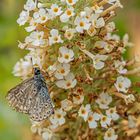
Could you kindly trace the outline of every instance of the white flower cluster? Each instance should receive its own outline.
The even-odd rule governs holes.
[[[115,9],[118,7],[122,7],[119,0],[104,0],[97,2],[81,0],[66,0],[39,2],[36,0],[28,0],[24,6],[24,9],[21,13],[17,21],[20,26],[25,25],[25,30],[30,34],[25,39],[24,43],[19,42],[19,48],[28,50],[30,52],[15,65],[13,72],[15,76],[19,76],[25,79],[31,76],[33,66],[35,65],[39,66],[41,70],[48,73],[49,77],[48,87],[52,88],[51,95],[54,105],[55,113],[47,121],[47,126],[43,127],[40,123],[33,122],[32,131],[42,136],[44,140],[51,140],[60,129],[64,129],[66,124],[71,126],[77,124],[72,120],[78,121],[78,116],[82,117],[90,129],[94,129],[100,126],[106,130],[103,140],[116,140],[118,137],[115,132],[112,125],[114,121],[117,121],[121,117],[118,113],[117,106],[113,101],[115,100],[112,95],[117,95],[124,98],[126,105],[135,101],[135,97],[130,92],[131,82],[127,77],[127,62],[123,59],[122,55],[125,51],[127,46],[133,46],[133,44],[129,42],[129,38],[127,34],[122,39],[117,35],[113,33],[116,29],[114,22],[108,22],[109,19],[115,15]],[[76,127],[68,128],[69,132],[71,129],[79,132]],[[95,94],[97,97],[94,99]]]
[[[64,117],[66,114],[66,112],[61,109],[58,109],[56,110],[54,115],[50,117],[50,122],[53,124],[49,127],[53,128],[53,129],[58,127],[59,126],[63,125],[65,122],[65,118]]]
[[[79,116],[83,117],[84,120],[88,122],[89,126],[89,128],[96,128],[97,126],[97,121],[100,121],[101,127],[106,128],[111,125],[111,121],[114,120],[114,121],[119,119],[119,115],[117,114],[116,107],[109,108],[109,106],[108,106],[112,101],[112,97],[110,96],[106,93],[101,93],[99,97],[96,101],[97,104],[99,104],[99,107],[102,109],[106,110],[105,113],[105,114],[93,112],[92,113],[90,104],[87,104],[85,107],[82,105],[79,110]]]

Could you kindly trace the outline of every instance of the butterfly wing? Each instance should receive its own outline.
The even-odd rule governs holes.
[[[41,87],[39,84],[36,86],[40,86],[39,88],[37,87],[38,91],[34,99],[33,101],[32,99],[31,109],[30,107],[29,114],[30,118],[34,121],[41,121],[46,119],[51,115],[54,113],[54,109],[52,103],[52,102],[48,93],[48,90],[46,84],[41,85]]]
[[[30,118],[35,121],[41,121],[49,117],[54,111],[53,107],[52,102],[48,93],[48,90],[45,82],[41,80],[36,80],[33,78],[26,80],[22,82],[22,83],[18,85],[14,88],[9,91],[6,98],[8,99],[9,103],[10,106],[17,111],[20,112],[27,114],[29,114]]]
[[[14,109],[19,112],[25,113],[27,114],[29,110],[31,101],[29,100],[33,99],[30,97],[33,95],[29,95],[34,91],[35,88],[34,83],[34,78],[29,78],[31,79],[28,79],[24,81],[20,84],[15,87],[9,91],[6,97],[8,101],[10,106]]]

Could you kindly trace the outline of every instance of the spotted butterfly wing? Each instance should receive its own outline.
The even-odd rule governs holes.
[[[48,88],[47,90],[46,86],[41,86],[41,88],[38,84],[37,91],[38,89],[38,94],[36,94],[36,96],[34,100],[32,100],[30,108],[29,113],[30,118],[35,121],[40,121],[45,119],[49,117],[51,113],[52,115],[54,112],[53,105],[52,107],[52,102],[48,94]]]
[[[48,90],[46,84],[42,75],[40,72],[40,70],[36,68],[35,70],[34,68],[35,73],[34,77],[24,81],[20,84],[18,85],[14,88],[9,91],[7,97],[6,97],[8,100],[11,107],[17,111],[20,112],[24,113],[29,114],[30,118],[35,121],[41,121],[48,118],[54,111],[53,107],[52,102],[48,93]]]

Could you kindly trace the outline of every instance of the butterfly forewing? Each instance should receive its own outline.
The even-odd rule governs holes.
[[[31,105],[27,105],[27,103],[29,99],[29,97],[28,99],[29,95],[32,91],[34,87],[33,84],[34,86],[33,82],[34,84],[34,78],[32,78],[24,81],[20,84],[15,87],[9,91],[6,97],[9,102],[9,105],[14,109],[19,112],[28,113],[29,109],[29,106]]]
[[[6,97],[8,100],[11,107],[17,111],[20,112],[24,113],[29,114],[30,118],[35,121],[41,121],[47,118],[52,114],[53,114],[54,110],[52,103],[52,102],[48,93],[48,90],[46,84],[42,75],[37,73],[34,77],[24,81],[20,84],[18,85],[14,88],[9,91],[7,97]],[[37,72],[39,72],[38,69]]]

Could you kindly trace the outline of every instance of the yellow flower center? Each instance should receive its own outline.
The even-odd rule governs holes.
[[[106,104],[104,100],[101,100],[101,104]]]
[[[36,26],[38,24],[35,22],[34,21],[33,26]]]
[[[72,86],[71,85],[71,83],[69,82],[65,85],[68,87]]]
[[[38,35],[38,39],[42,38],[41,37],[41,35]]]
[[[97,63],[101,61],[100,60],[99,58],[95,58],[95,62]]]
[[[54,37],[54,41],[58,42],[56,41],[58,41],[58,37]]]
[[[92,115],[91,117],[90,115],[88,118],[88,121],[92,121],[93,119]]]
[[[68,0],[69,3],[73,3],[73,0]]]
[[[103,121],[105,122],[107,119],[106,117],[103,117],[102,120]]]
[[[84,22],[81,21],[80,24],[81,28],[82,27],[84,26]]]
[[[81,99],[80,96],[76,96],[76,97],[79,101]]]
[[[71,37],[72,35],[69,31],[67,34],[68,37]]]
[[[69,55],[67,54],[65,54],[64,58],[67,59],[69,59]]]
[[[119,82],[118,87],[121,88],[123,87],[121,82],[120,84]]]
[[[58,8],[54,8],[53,11],[57,13],[58,12]]]
[[[60,73],[64,74],[66,72],[64,71],[66,70],[62,69],[61,68]]]
[[[86,14],[86,18],[89,19],[91,17],[87,15]]]
[[[108,132],[107,135],[109,137],[113,136],[112,135],[111,132]]]
[[[66,12],[68,16],[71,16],[72,12],[70,10],[66,10],[68,11]]]
[[[40,18],[44,21],[45,19],[46,21],[46,17],[45,17]]]
[[[114,112],[113,108],[112,110],[111,108],[110,113],[113,114]]]
[[[59,118],[61,118],[61,114],[57,114],[57,118],[61,119]]]
[[[93,26],[91,29],[90,27],[90,31],[92,34],[95,30],[95,28]]]
[[[85,109],[82,109],[81,112],[83,114],[87,113],[86,112]]]

